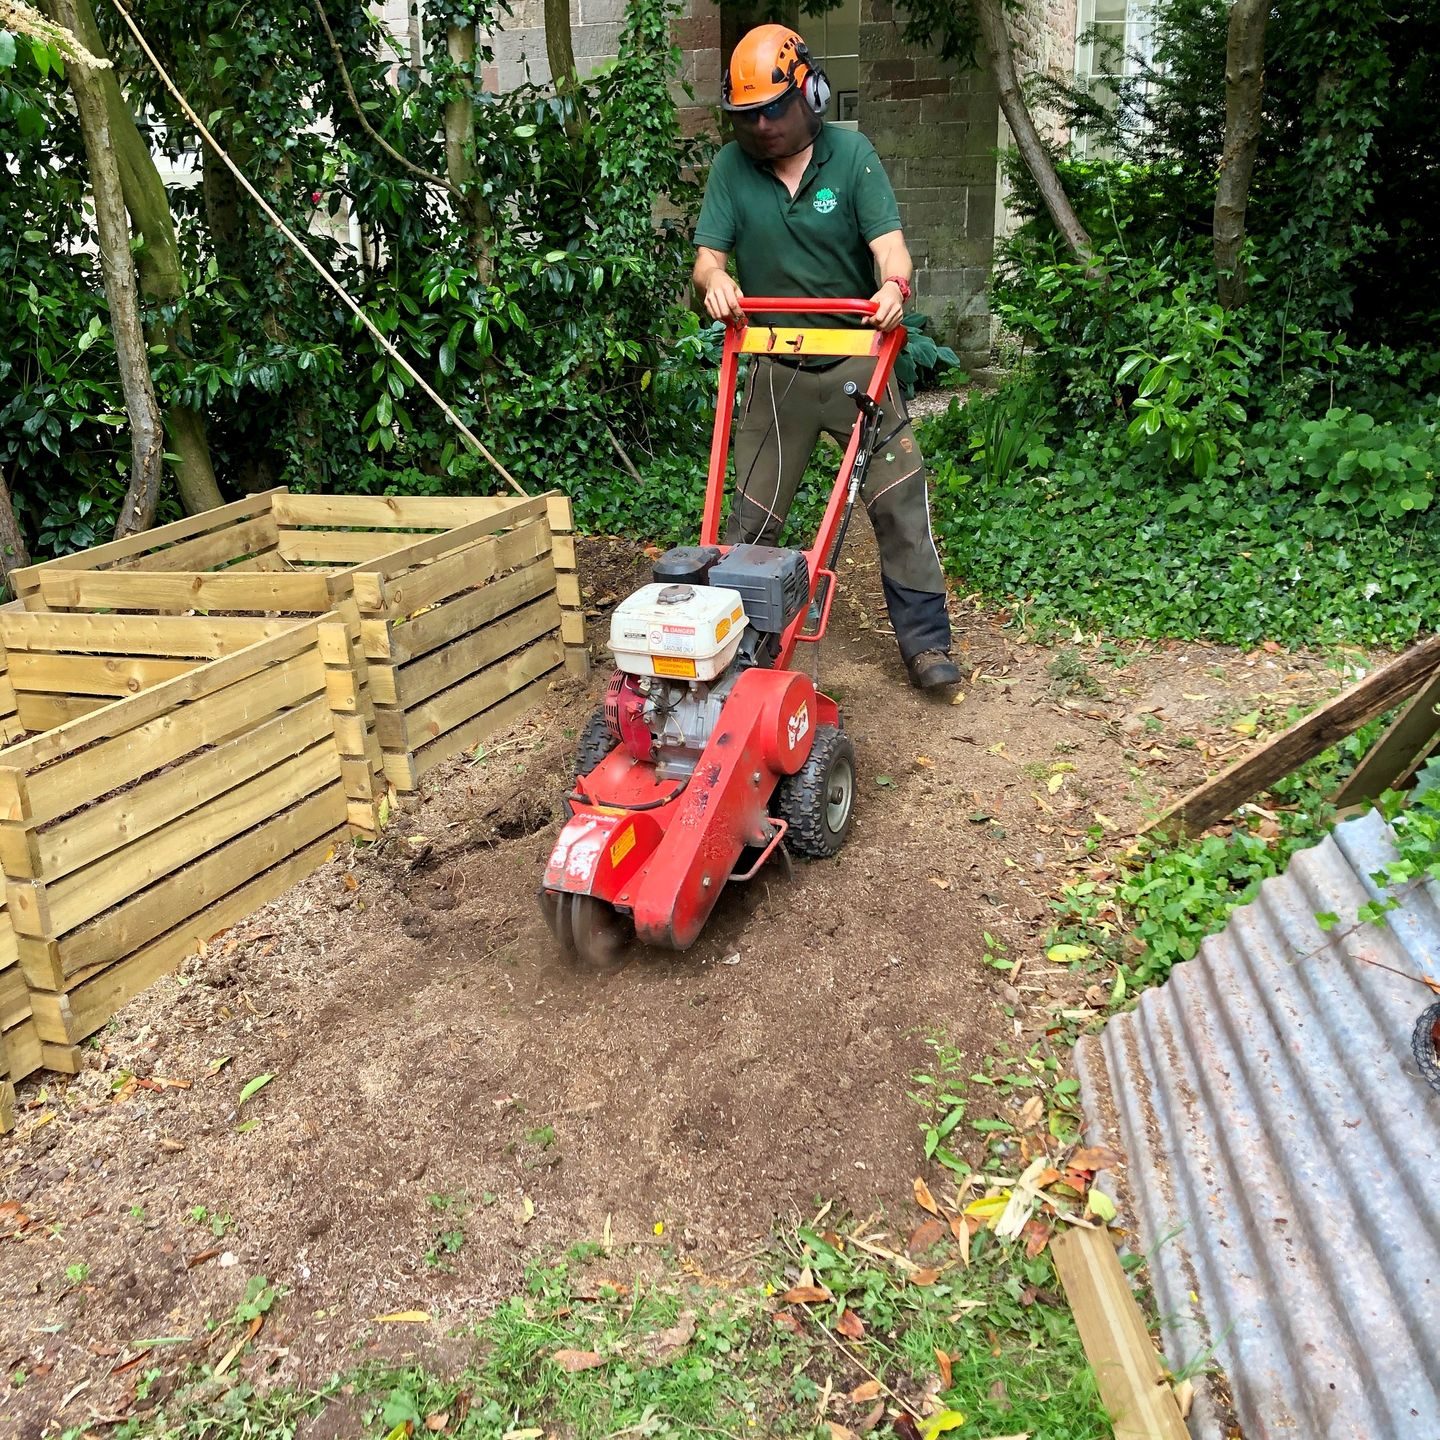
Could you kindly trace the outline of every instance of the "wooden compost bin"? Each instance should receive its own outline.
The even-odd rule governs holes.
[[[0,632],[20,722],[29,733],[0,749],[0,862],[5,878],[5,905],[0,920],[0,1026],[7,1084],[42,1066],[72,1072],[79,1068],[78,1042],[101,1026],[126,1002],[214,934],[236,923],[314,869],[350,831],[345,751],[364,750],[345,619],[333,614],[305,620],[19,613],[0,610]]]
[[[587,664],[570,504],[566,498],[306,496],[276,489],[137,537],[15,572],[16,592],[29,610],[92,612],[109,609],[304,614],[336,610],[354,616],[364,658],[356,660],[362,714],[373,706],[380,769],[395,788],[411,792],[427,769],[521,715],[536,702],[563,667],[583,675]]]

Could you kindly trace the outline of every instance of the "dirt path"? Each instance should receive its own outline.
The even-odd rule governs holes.
[[[130,1006],[92,1048],[93,1068],[72,1082],[40,1077],[21,1087],[21,1125],[0,1147],[0,1433],[31,1436],[123,1410],[152,1361],[113,1373],[148,1338],[207,1338],[207,1324],[231,1318],[253,1276],[284,1287],[248,1365],[257,1383],[320,1378],[366,1355],[415,1349],[514,1287],[526,1260],[611,1231],[715,1270],[742,1267],[780,1218],[812,1213],[818,1197],[862,1213],[906,1202],[920,1156],[909,1087],[933,1028],[978,1057],[1001,1040],[1042,1034],[1050,1006],[1077,1003],[1069,977],[1032,973],[1017,992],[981,963],[985,930],[1023,948],[1044,931],[1047,896],[1069,873],[1098,810],[1118,833],[1137,822],[1148,797],[1200,777],[1204,752],[1173,743],[1199,734],[1223,747],[1228,722],[1262,697],[1311,699],[1329,680],[1313,663],[1189,647],[1147,653],[1078,651],[1057,679],[1055,650],[1018,643],[999,615],[956,606],[958,652],[968,676],[959,704],[923,698],[908,688],[885,622],[869,535],[857,541],[822,672],[856,740],[861,770],[858,822],[836,861],[767,873],[728,894],[699,943],[684,956],[641,956],[608,979],[579,979],[556,959],[534,899],[575,734],[605,683],[605,666],[474,759],[452,763],[373,849],[345,853]],[[583,573],[597,616],[648,576],[633,547],[588,542]],[[427,1309],[432,1326],[374,1324],[371,1316]],[[264,1073],[275,1077],[237,1114],[240,1087]],[[154,1352],[195,1359],[196,1346]]]

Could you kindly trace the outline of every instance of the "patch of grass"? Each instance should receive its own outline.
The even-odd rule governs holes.
[[[1057,652],[1046,667],[1052,693],[1062,697],[1078,694],[1092,698],[1101,698],[1105,692],[1078,651],[1072,647],[1065,647]]]
[[[531,1269],[524,1289],[473,1327],[474,1357],[458,1375],[440,1375],[422,1367],[363,1367],[314,1390],[257,1393],[241,1378],[221,1383],[203,1371],[154,1412],[115,1427],[114,1440],[281,1440],[335,1403],[370,1436],[440,1433],[470,1440],[499,1440],[514,1434],[561,1434],[572,1440],[631,1435],[660,1440],[758,1436],[829,1440],[832,1423],[854,1429],[879,1407],[876,1434],[906,1406],[921,1416],[948,1409],[966,1416],[949,1434],[960,1440],[1027,1432],[1036,1440],[1103,1440],[1110,1432],[1048,1255],[1030,1258],[981,1231],[960,1254],[949,1234],[926,1255],[938,1272],[921,1275],[899,1255],[905,1239],[869,1230],[857,1245],[858,1230],[820,1229],[822,1216],[793,1231],[762,1260],[762,1276],[734,1289],[690,1281],[621,1281],[622,1263],[600,1252]]]

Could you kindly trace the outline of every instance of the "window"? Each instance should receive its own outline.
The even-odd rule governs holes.
[[[1076,76],[1079,83],[1103,108],[1113,111],[1119,100],[1115,81],[1137,74],[1153,57],[1154,22],[1149,0],[1079,0],[1077,15]],[[1077,147],[1083,154],[1099,156],[1105,148],[1090,136],[1077,137]]]
[[[818,65],[824,70],[832,88],[832,96],[825,119],[854,128],[858,122],[859,80],[859,62],[858,45],[860,14],[859,0],[843,0],[839,6],[820,15],[804,18],[802,30]]]

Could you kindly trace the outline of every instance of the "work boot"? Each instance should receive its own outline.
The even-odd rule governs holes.
[[[961,673],[947,652],[940,649],[930,649],[919,652],[906,662],[910,681],[917,688],[929,691],[958,683],[961,679]]]

